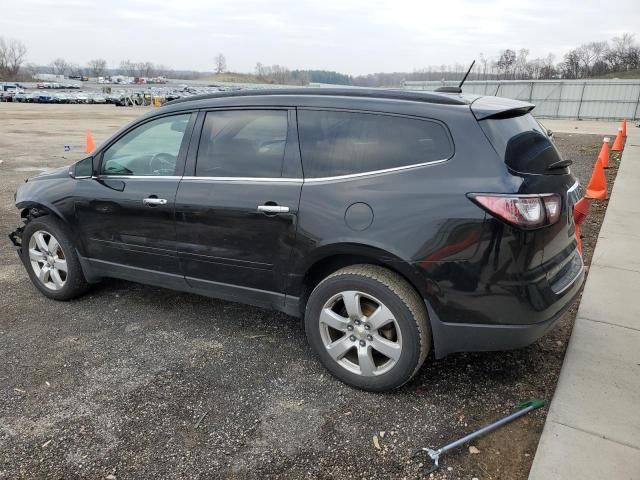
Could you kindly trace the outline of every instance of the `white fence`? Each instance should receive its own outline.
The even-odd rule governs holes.
[[[467,81],[463,86],[463,92],[471,94],[500,96],[529,102],[537,105],[533,113],[538,117],[581,119],[618,120],[622,118],[637,119],[640,114],[640,80],[518,80],[514,81]],[[433,90],[443,85],[457,86],[458,82],[424,81],[405,81],[404,88],[410,90]]]

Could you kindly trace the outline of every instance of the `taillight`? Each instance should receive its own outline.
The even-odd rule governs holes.
[[[510,224],[523,229],[534,229],[554,224],[559,220],[562,205],[560,196],[556,194],[526,195],[470,193],[468,197],[492,215]]]

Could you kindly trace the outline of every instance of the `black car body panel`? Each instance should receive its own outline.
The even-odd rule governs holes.
[[[208,96],[172,102],[146,115],[116,133],[92,153],[92,176],[74,178],[74,166],[30,179],[17,191],[16,204],[26,216],[50,213],[61,218],[71,229],[87,280],[111,276],[272,308],[302,316],[307,294],[317,275],[354,261],[384,265],[403,275],[427,303],[437,357],[456,351],[504,349],[527,345],[546,332],[576,297],[583,280],[581,260],[576,252],[572,208],[581,191],[570,171],[545,175],[514,171],[488,138],[483,121],[527,114],[532,105],[504,99],[443,94],[350,89],[310,90],[294,89]],[[310,178],[308,160],[302,153],[299,115],[313,110],[381,115],[428,121],[441,126],[452,146],[445,158],[379,171]],[[252,110],[286,111],[287,129],[281,174],[276,178],[255,177],[249,169],[245,176],[223,177],[197,175],[196,164],[207,113]],[[103,175],[104,152],[142,124],[185,112],[190,115],[172,176]],[[559,194],[562,199],[558,222],[540,229],[523,230],[492,216],[466,197],[470,192],[512,194]],[[256,209],[260,206],[283,206],[289,210],[273,214]],[[166,200],[166,204],[151,207],[142,201],[149,198]]]

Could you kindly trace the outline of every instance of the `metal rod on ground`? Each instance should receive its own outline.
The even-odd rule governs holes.
[[[470,441],[494,430],[518,418],[523,416],[536,409],[541,407],[545,404],[544,400],[532,400],[518,404],[519,410],[482,428],[448,444],[438,449],[424,448],[417,449],[412,456],[413,457],[425,452],[434,463],[430,468],[425,467],[425,476],[439,469],[440,466],[439,461],[441,455]]]

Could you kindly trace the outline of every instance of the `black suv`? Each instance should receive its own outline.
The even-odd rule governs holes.
[[[572,303],[583,281],[583,263],[576,246],[573,208],[582,191],[547,133],[531,115],[532,104],[492,97],[370,89],[283,89],[206,95],[171,102],[128,125],[75,165],[29,179],[17,192],[16,203],[26,224],[11,234],[34,285],[48,297],[63,301],[77,296],[103,277],[113,277],[275,309],[303,318],[308,339],[325,366],[338,378],[358,388],[379,391],[400,386],[416,373],[432,348],[437,359],[453,352],[504,349],[525,346],[543,335]]]

